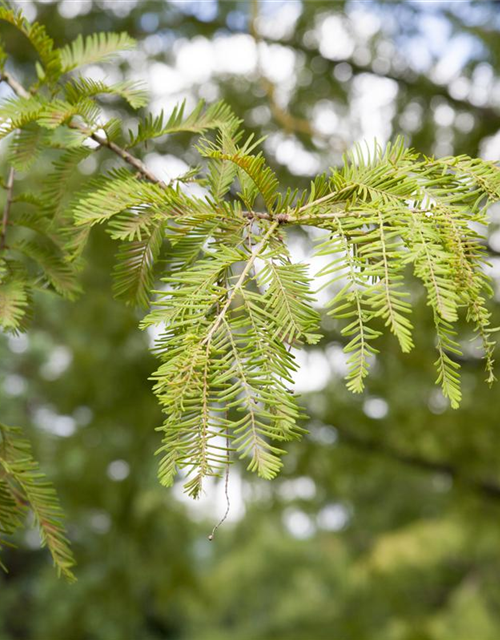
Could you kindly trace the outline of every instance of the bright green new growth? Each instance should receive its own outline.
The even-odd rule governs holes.
[[[485,299],[491,294],[484,247],[477,225],[485,225],[487,206],[500,198],[500,169],[492,163],[464,156],[439,159],[422,157],[399,141],[368,153],[359,148],[345,157],[344,166],[317,177],[307,192],[280,192],[280,183],[251,138],[245,139],[239,122],[225,104],[199,105],[189,116],[183,104],[170,115],[144,116],[136,131],[123,132],[119,120],[103,121],[98,99],[102,93],[127,100],[134,109],[145,104],[143,88],[127,83],[111,85],[65,74],[80,65],[107,58],[119,48],[131,48],[128,36],[102,33],[57,50],[39,25],[31,25],[8,9],[0,9],[0,17],[18,26],[30,38],[40,56],[39,81],[27,91],[5,69],[1,74],[15,94],[0,106],[0,137],[12,136],[8,162],[12,170],[23,172],[41,157],[51,159],[52,169],[40,194],[19,192],[23,181],[6,181],[7,200],[0,240],[0,324],[7,331],[25,330],[33,289],[46,288],[72,299],[79,291],[77,267],[92,225],[106,224],[111,237],[119,241],[115,274],[115,294],[127,303],[150,309],[141,327],[161,326],[156,352],[162,363],[153,375],[155,393],[165,413],[159,477],[162,484],[171,485],[179,468],[188,471],[187,492],[197,498],[206,476],[219,476],[235,456],[245,459],[249,469],[268,479],[280,470],[283,443],[302,434],[297,422],[301,413],[291,387],[296,366],[292,349],[319,341],[320,314],[316,311],[308,265],[293,263],[287,248],[287,226],[314,227],[323,231],[316,253],[328,261],[318,274],[331,296],[327,313],[341,321],[349,368],[347,384],[352,392],[362,392],[381,331],[390,330],[405,353],[413,349],[409,279],[420,280],[436,329],[438,383],[454,408],[461,400],[457,356],[461,353],[455,326],[461,314],[471,323],[473,333],[481,342],[489,382],[493,382],[493,341]],[[204,135],[197,148],[204,165],[165,185],[132,153],[145,143],[178,131]],[[122,159],[124,166],[92,179],[83,191],[68,198],[64,183],[82,160],[104,148]],[[192,182],[206,191],[193,196]]]

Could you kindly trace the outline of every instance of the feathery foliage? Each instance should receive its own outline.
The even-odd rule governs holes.
[[[98,33],[85,37],[80,35],[72,42],[59,50],[62,72],[67,72],[82,66],[110,60],[112,58],[121,51],[133,49],[136,45],[135,40],[125,33]]]
[[[331,298],[326,310],[339,324],[348,363],[347,386],[352,392],[362,393],[371,363],[378,357],[377,338],[385,331],[391,332],[405,354],[414,348],[410,280],[420,281],[435,328],[437,382],[454,408],[460,403],[459,364],[461,349],[460,318],[467,320],[481,345],[489,383],[494,380],[492,327],[486,302],[491,290],[482,238],[476,230],[487,223],[487,206],[500,198],[500,169],[493,163],[464,156],[438,159],[422,157],[400,141],[370,150],[358,147],[344,158],[343,165],[315,178],[308,192],[280,191],[279,181],[252,137],[245,139],[240,123],[226,104],[199,105],[188,115],[184,102],[170,114],[145,115],[134,132],[123,133],[118,118],[106,123],[97,97],[103,94],[124,98],[133,109],[145,105],[144,89],[128,83],[106,84],[77,75],[56,83],[66,73],[131,47],[134,41],[122,34],[98,34],[56,50],[39,26],[30,26],[19,14],[3,8],[0,17],[8,20],[32,41],[44,66],[38,84],[26,91],[7,74],[2,76],[16,94],[0,104],[0,135],[10,139],[10,178],[5,184],[5,205],[0,240],[0,325],[7,331],[24,330],[31,306],[31,290],[42,287],[72,299],[79,291],[77,266],[92,226],[101,223],[120,245],[116,260],[114,294],[120,299],[150,310],[140,326],[161,328],[155,350],[161,363],[153,376],[154,390],[165,414],[159,473],[161,483],[171,485],[179,469],[186,475],[186,492],[195,497],[201,494],[204,477],[219,476],[238,457],[263,478],[273,478],[282,466],[283,443],[301,435],[300,412],[293,389],[296,348],[318,342],[320,321],[308,264],[295,264],[287,249],[287,226],[315,227],[323,232],[316,251],[326,264],[316,275]],[[165,184],[130,149],[179,132],[206,136],[195,146],[204,164]],[[126,165],[89,180],[83,190],[75,194],[65,185],[82,160],[100,151],[111,152]],[[51,166],[40,194],[22,194],[23,183],[13,174],[50,157]],[[6,531],[17,523],[11,500],[2,503]],[[64,552],[46,537],[60,567],[64,566]],[[204,190],[193,196],[191,182]],[[0,485],[0,496],[7,495],[5,482]],[[29,204],[34,213],[20,211]]]
[[[37,53],[41,64],[37,63],[37,71],[40,81],[45,81],[51,84],[58,78],[62,70],[61,60],[59,52],[55,49],[53,41],[47,34],[44,26],[36,22],[30,23],[20,10],[18,11],[13,10],[6,4],[2,3],[0,6],[0,20],[10,23],[20,31]]]
[[[31,512],[40,533],[42,544],[48,548],[58,572],[66,577],[70,581],[74,580],[72,569],[74,562],[66,536],[63,521],[63,513],[52,485],[40,470],[37,462],[33,459],[29,442],[22,435],[21,430],[0,424],[0,535],[10,536],[24,523],[27,513]],[[0,546],[6,542],[0,539]]]
[[[173,133],[203,133],[208,130],[231,125],[236,119],[227,105],[221,102],[215,103],[204,110],[205,102],[200,100],[196,108],[185,118],[186,102],[182,101],[172,112],[168,118],[163,111],[157,116],[148,115],[145,119],[139,122],[137,133],[129,132],[129,141],[127,146],[132,147],[144,142]]]

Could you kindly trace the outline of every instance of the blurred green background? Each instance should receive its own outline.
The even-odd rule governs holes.
[[[9,573],[0,575],[0,640],[498,640],[500,633],[500,464],[499,387],[485,387],[479,352],[465,342],[463,363],[464,402],[459,411],[451,411],[435,386],[429,313],[423,303],[416,306],[417,350],[402,357],[393,339],[385,338],[365,395],[351,396],[343,385],[344,362],[337,323],[324,321],[325,340],[299,359],[303,367],[296,383],[310,416],[304,440],[290,446],[283,474],[273,483],[262,482],[236,467],[230,475],[231,514],[211,544],[206,537],[225,509],[222,483],[212,483],[200,503],[187,502],[180,487],[166,490],[157,485],[155,452],[161,418],[147,378],[156,365],[148,350],[152,337],[136,329],[140,316],[112,300],[110,278],[115,248],[109,238],[97,231],[88,249],[84,296],[73,304],[47,294],[38,298],[36,315],[28,336],[0,337],[0,402],[2,422],[25,426],[44,468],[59,488],[78,562],[76,586],[58,580],[33,530],[18,539],[19,548],[5,552]],[[127,31],[139,39],[138,51],[123,56],[122,63],[87,69],[92,77],[133,77],[147,81],[155,113],[185,97],[192,106],[198,97],[227,100],[251,131],[267,136],[265,150],[283,185],[307,186],[310,175],[339,162],[342,152],[361,139],[386,141],[401,133],[424,154],[468,154],[500,159],[500,8],[497,2],[367,2],[323,0],[193,1],[64,0],[13,3],[45,24],[58,44],[97,30]],[[196,159],[189,138],[176,138],[142,151],[146,161],[158,172],[171,176]],[[33,52],[9,26],[0,25],[0,33],[16,60],[13,69],[21,79],[32,74]],[[493,209],[489,240],[493,279],[500,279],[500,209]],[[310,257],[309,237],[304,233],[290,238],[297,258]],[[104,154],[83,163],[85,174],[114,165]],[[121,114],[125,127],[134,125],[134,115],[110,102],[108,114]],[[38,187],[44,179],[44,166],[21,178]],[[500,321],[498,293],[492,305],[497,325]]]

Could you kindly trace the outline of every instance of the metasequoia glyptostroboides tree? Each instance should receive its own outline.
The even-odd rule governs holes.
[[[146,105],[144,89],[131,82],[111,84],[79,76],[74,70],[135,46],[126,34],[99,33],[57,49],[40,24],[30,24],[22,15],[3,6],[0,18],[18,28],[38,53],[37,81],[24,87],[10,70],[7,54],[1,49],[1,79],[13,92],[0,106],[0,137],[10,139],[5,165],[5,203],[0,231],[0,324],[6,332],[26,330],[34,289],[49,289],[70,299],[79,294],[78,275],[87,238],[94,225],[105,224],[111,237],[120,243],[116,259],[115,296],[149,311],[140,326],[159,325],[163,328],[155,349],[162,364],[153,375],[155,392],[165,413],[159,477],[163,485],[171,485],[178,469],[187,469],[186,491],[198,497],[205,476],[219,476],[237,456],[263,478],[273,478],[281,467],[282,443],[300,435],[300,409],[290,388],[296,367],[292,349],[318,341],[320,315],[314,307],[308,265],[293,263],[287,248],[287,227],[310,226],[323,231],[316,250],[323,258],[323,285],[332,294],[326,312],[342,321],[348,365],[347,386],[354,392],[361,392],[382,330],[391,331],[405,353],[413,348],[409,279],[420,281],[435,326],[437,382],[454,408],[460,403],[457,321],[463,314],[481,345],[489,383],[494,381],[490,314],[484,301],[492,291],[485,270],[485,253],[477,225],[485,225],[487,206],[500,198],[500,170],[495,164],[463,156],[437,159],[422,157],[399,140],[369,154],[357,149],[345,158],[344,165],[314,179],[308,191],[283,191],[252,137],[247,138],[227,104],[199,105],[188,116],[182,104],[169,115],[144,116],[134,131],[125,132],[119,119],[104,120],[98,98],[105,94],[125,100],[135,109]],[[0,530],[9,535],[20,524],[25,509],[31,506],[58,568],[70,577],[72,560],[62,529],[61,514],[53,489],[41,477],[18,430],[0,428]],[[139,158],[145,143],[180,131],[200,135],[196,148],[201,164],[169,183],[162,182]],[[67,179],[83,159],[102,150],[116,154],[123,166],[91,179],[80,193],[67,193]],[[48,169],[40,192],[34,193],[25,179],[31,167],[40,160]]]

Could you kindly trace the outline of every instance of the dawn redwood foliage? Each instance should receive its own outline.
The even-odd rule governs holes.
[[[0,49],[1,80],[9,85],[12,94],[0,106],[0,138],[10,137],[4,181],[5,201],[0,230],[0,326],[12,333],[28,329],[34,290],[47,289],[70,299],[78,295],[84,248],[94,225],[102,224],[118,244],[113,291],[124,302],[147,310],[140,327],[159,326],[161,330],[155,349],[161,364],[153,375],[154,390],[165,413],[159,479],[169,487],[179,469],[187,470],[186,492],[197,498],[206,476],[220,476],[236,457],[246,460],[249,469],[270,480],[280,471],[283,442],[301,436],[301,412],[291,388],[296,367],[292,349],[319,341],[319,320],[307,264],[294,263],[287,247],[287,228],[296,226],[317,228],[317,255],[322,256],[321,282],[332,296],[325,312],[341,321],[348,366],[347,385],[352,392],[361,392],[382,331],[391,331],[405,353],[413,348],[410,281],[419,280],[435,326],[437,382],[454,408],[461,400],[458,357],[462,353],[455,325],[461,316],[467,320],[483,354],[488,382],[494,381],[492,329],[486,299],[491,293],[480,226],[486,224],[487,206],[500,198],[500,169],[493,163],[467,157],[427,158],[406,147],[401,140],[370,152],[359,147],[345,157],[343,166],[317,177],[306,191],[281,191],[278,179],[258,149],[260,142],[244,135],[240,121],[226,104],[199,105],[188,115],[183,103],[170,114],[144,115],[134,131],[124,131],[119,119],[103,119],[98,97],[114,96],[138,110],[148,102],[142,86],[129,82],[110,84],[78,75],[78,67],[101,61],[135,44],[126,34],[99,33],[57,49],[42,27],[3,5],[0,18],[18,28],[38,52],[37,82],[25,88],[10,70],[7,53]],[[59,570],[71,578],[72,559],[64,533],[60,509],[53,488],[45,481],[18,429],[0,427],[0,533],[9,535],[23,522],[25,509],[31,509]],[[165,184],[139,158],[146,143],[181,132],[196,134],[200,166]],[[67,180],[84,159],[103,150],[114,153],[122,166],[91,179],[80,193],[68,193]],[[42,191],[23,190],[22,175],[41,159],[46,169]]]

